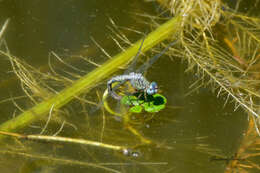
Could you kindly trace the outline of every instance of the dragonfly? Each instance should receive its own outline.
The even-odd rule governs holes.
[[[134,72],[126,72],[122,75],[115,76],[108,80],[107,85],[108,92],[113,98],[117,100],[121,100],[123,96],[119,96],[115,91],[118,87],[118,85],[114,87],[112,87],[113,83],[119,82],[119,86],[120,85],[128,81],[129,81],[132,87],[139,93],[144,93],[145,99],[147,95],[155,95],[158,91],[158,87],[157,83],[153,81],[149,82],[143,75],[144,72],[160,57],[172,46],[177,43],[174,41],[169,44],[166,48],[158,54],[153,57],[147,62],[140,67],[139,69]],[[129,70],[131,66],[136,63],[137,59],[141,52],[142,44],[143,46],[144,38],[143,40],[137,54],[129,68]]]
[[[132,73],[116,76],[110,79],[107,83],[107,87],[109,92],[112,97],[118,100],[121,100],[122,96],[117,95],[114,91],[112,87],[112,84],[116,82],[120,82],[124,83],[126,81],[130,81],[131,84],[133,88],[135,88],[138,92],[142,92],[147,94],[149,95],[153,95],[157,93],[158,91],[158,86],[156,82],[151,82],[151,83],[140,73],[130,72]]]

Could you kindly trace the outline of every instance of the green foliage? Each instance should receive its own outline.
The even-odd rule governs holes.
[[[148,95],[145,96],[144,93],[135,93],[134,95],[126,96],[124,96],[121,100],[121,102],[122,104],[130,106],[130,107],[129,111],[133,113],[141,113],[143,110],[147,112],[152,113],[158,112],[163,109],[164,109],[167,102],[167,100],[164,96],[160,94]]]
[[[15,131],[23,128],[38,120],[43,117],[47,116],[51,109],[59,109],[80,94],[89,92],[98,82],[102,81],[109,76],[115,72],[119,67],[124,66],[135,56],[139,49],[141,43],[143,39],[141,39],[134,44],[133,44],[127,49],[118,54],[106,62],[101,66],[90,72],[78,80],[74,82],[69,87],[65,88],[61,91],[50,94],[51,96],[39,103],[35,101],[34,102],[36,105],[12,119],[5,122],[0,125],[0,130],[5,131]],[[142,47],[142,53],[147,51],[156,45],[168,38],[172,35],[177,33],[180,28],[180,23],[182,19],[182,16],[176,16],[167,22],[161,25],[156,30],[152,32],[147,35]],[[23,88],[29,88],[29,91],[25,91],[25,93],[35,92],[35,86],[39,80],[31,80],[34,79],[40,79],[40,77],[31,77],[33,73],[26,73],[26,75],[20,75],[20,73],[24,74],[24,70],[28,71],[24,66],[25,63],[21,63],[19,59],[5,52],[0,50],[0,55],[8,57],[12,65],[14,71],[25,87]],[[46,80],[46,74],[40,73],[42,78]],[[38,85],[43,85],[44,81],[42,79]],[[52,77],[52,75],[47,75],[47,77]],[[28,97],[33,100],[32,96]],[[0,136],[1,141],[2,136]]]

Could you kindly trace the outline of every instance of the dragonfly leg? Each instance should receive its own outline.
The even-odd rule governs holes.
[[[136,92],[139,93],[137,97],[137,101],[138,100],[143,96],[144,96],[144,100],[143,103],[139,104],[141,105],[145,103],[146,99],[145,92],[143,91],[139,92],[141,91]]]
[[[134,94],[129,95],[128,94],[128,99],[131,105],[134,105],[134,102],[131,101],[135,100],[133,101],[138,101],[142,95],[142,93],[140,93],[137,97],[137,99],[130,99],[129,96],[134,95]]]
[[[150,101],[149,103],[148,97],[146,92],[144,92],[144,98],[145,102],[148,102],[148,106],[150,106]]]
[[[114,99],[119,100],[121,100],[122,96],[120,96],[117,94],[116,93],[116,92],[112,90],[111,92],[110,90],[110,94]]]
[[[143,103],[141,103],[140,102],[142,99],[141,98],[143,95],[144,94],[143,91],[138,90],[140,91],[137,90],[133,93],[129,93],[128,95],[128,99],[131,105],[134,105],[134,102],[132,101],[138,101],[136,102],[141,104],[138,105],[142,105],[145,101],[145,99]],[[134,96],[137,98],[133,99],[130,99],[129,95],[130,96]]]

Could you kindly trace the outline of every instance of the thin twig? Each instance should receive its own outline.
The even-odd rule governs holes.
[[[7,19],[6,20],[0,31],[0,40],[1,40],[4,34],[4,32],[5,32],[7,27],[10,20],[9,18]]]
[[[47,127],[51,118],[53,109],[54,107],[54,103],[51,107],[50,112],[49,110],[49,115],[44,127],[40,133],[41,134],[43,134]]]

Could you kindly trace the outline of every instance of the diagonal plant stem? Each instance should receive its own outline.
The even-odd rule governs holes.
[[[90,146],[104,148],[112,150],[119,151],[123,152],[129,149],[130,149],[130,147],[128,148],[124,146],[115,145],[94,141],[82,139],[71,138],[59,136],[55,136],[37,135],[23,135],[16,133],[8,132],[4,132],[0,131],[0,134],[5,135],[12,137],[15,137],[19,139],[35,140],[42,141],[56,142],[60,142],[77,144],[88,145]]]
[[[30,109],[22,113],[16,117],[1,124],[0,129],[2,131],[15,131],[19,129],[23,128],[34,122],[47,115],[52,106],[54,105],[54,109],[59,109],[70,101],[75,97],[81,93],[90,91],[97,83],[102,81],[116,71],[118,67],[126,65],[134,57],[138,50],[143,39],[141,39],[135,43],[135,44],[106,62],[103,65],[87,74],[80,79],[74,82],[71,86],[64,89],[55,95],[51,98],[36,105]],[[146,52],[154,46],[173,35],[177,33],[181,27],[182,16],[178,16],[173,18],[159,27],[148,35],[145,40],[142,47],[142,52]],[[15,57],[0,50],[0,54],[1,54],[10,58],[11,59]],[[1,134],[0,141],[3,137]]]

